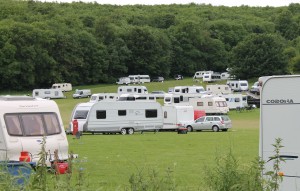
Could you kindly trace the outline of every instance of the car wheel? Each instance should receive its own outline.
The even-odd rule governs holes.
[[[127,128],[127,134],[131,135],[134,134],[134,129],[133,128],[129,128],[128,130]]]
[[[212,129],[214,132],[218,132],[219,131],[219,127],[215,125],[215,126],[212,127]]]
[[[120,134],[125,135],[127,132],[125,128],[122,128]]]
[[[192,132],[193,130],[192,126],[187,126],[187,128],[188,132]]]

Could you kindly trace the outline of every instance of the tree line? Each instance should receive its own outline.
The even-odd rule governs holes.
[[[12,89],[18,90],[50,87],[51,83],[68,82],[74,85],[85,85],[103,83],[114,83],[118,77],[127,76],[131,74],[146,74],[168,78],[176,74],[191,76],[198,70],[212,70],[218,72],[224,72],[227,68],[231,68],[231,73],[241,79],[245,79],[267,75],[295,74],[300,72],[300,4],[294,3],[284,7],[254,7],[244,6],[236,7],[214,6],[202,4],[173,5],[158,5],[152,6],[140,5],[122,6],[80,2],[66,3],[30,1],[0,0],[0,90]]]

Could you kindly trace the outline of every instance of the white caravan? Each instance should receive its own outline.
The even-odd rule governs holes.
[[[229,108],[227,105],[225,98],[221,97],[208,95],[200,97],[191,97],[184,95],[166,94],[165,98],[164,99],[164,105],[189,105],[193,106],[194,110],[201,110],[205,111],[206,114],[226,114],[229,112]]]
[[[227,85],[229,85],[233,91],[248,91],[249,87],[248,86],[248,81],[246,80],[234,80],[230,81],[227,81]]]
[[[149,83],[151,80],[149,75],[129,75],[128,77],[130,78],[130,82],[134,84],[147,83]]]
[[[227,104],[230,110],[231,109],[244,108],[248,105],[247,102],[247,97],[246,95],[238,94],[219,94],[219,97],[224,97],[226,100]]]
[[[204,74],[212,74],[215,72],[211,71],[197,71],[194,75],[194,77],[192,78],[197,79],[202,79]]]
[[[117,92],[119,95],[122,94],[148,94],[148,92],[147,87],[143,86],[119,86]]]
[[[156,101],[156,96],[152,94],[121,94],[118,100],[119,101]]]
[[[194,109],[192,106],[188,106],[170,105],[165,105],[167,106],[162,106],[163,114],[163,129],[166,130],[174,130],[179,128],[180,127],[185,127],[186,125],[191,123],[194,122]]]
[[[56,83],[52,85],[51,89],[59,89],[63,91],[72,91],[72,84],[70,83]]]
[[[230,85],[223,85],[225,84],[219,85],[220,84],[217,84],[213,85],[208,85],[206,86],[206,90],[208,93],[217,94],[228,94],[232,93],[232,91],[230,87],[228,86]]]
[[[95,93],[97,94],[92,94],[91,98],[90,96],[90,101],[88,102],[96,102],[106,100],[112,100],[112,101],[114,100],[115,101],[119,99],[119,94],[115,93]]]
[[[203,77],[203,82],[211,82],[220,81],[221,79],[221,74],[217,73],[212,73],[214,74],[204,74]]]
[[[73,132],[73,123],[75,119],[77,120],[78,124],[78,130],[79,132],[83,132],[83,127],[86,123],[87,121],[87,117],[89,112],[91,108],[96,102],[89,102],[85,103],[78,103],[74,108],[72,112],[70,121],[69,126],[70,127],[66,130],[68,134]]]
[[[284,76],[272,76],[265,79],[262,85],[261,97],[260,129],[259,156],[265,161],[269,161],[265,163],[265,170],[263,174],[268,171],[273,171],[273,161],[269,158],[275,155],[273,144],[275,144],[275,139],[280,138],[282,139],[282,147],[279,154],[280,158],[285,160],[285,162],[281,162],[279,168],[283,175],[283,180],[279,186],[279,191],[294,191],[299,190],[300,186],[300,142],[299,135],[300,131],[299,124],[300,99],[299,92],[300,76],[298,75],[288,75]]]
[[[202,94],[206,93],[206,92],[203,86],[197,86],[193,85],[195,86],[175,86],[172,91],[174,91],[171,93],[178,94],[197,94],[202,93]]]
[[[127,85],[131,83],[131,81],[129,77],[120,77],[116,83],[119,85],[123,85],[123,84]]]
[[[91,95],[91,90],[89,89],[85,89],[79,90],[77,89],[73,95],[74,100],[75,99],[78,98],[89,98]]]
[[[131,102],[125,101],[102,101],[96,103],[92,106],[88,115],[87,121],[87,125],[83,127],[83,132],[100,133],[111,133],[132,134],[137,131],[157,131],[163,127],[163,121],[162,108],[159,102],[139,101],[135,101]]]
[[[66,98],[63,93],[62,90],[58,89],[34,89],[32,95],[32,97],[34,97],[46,99],[53,99],[62,98]]]
[[[50,166],[54,159],[54,152],[57,148],[59,160],[66,161],[68,158],[68,142],[59,110],[57,104],[51,100],[40,99],[27,96],[0,96],[0,141],[0,161],[19,161],[20,154],[23,150],[29,152],[30,156],[32,162],[38,162],[40,157],[41,145],[44,136],[46,141],[45,145],[45,149],[47,152],[46,160],[47,166]]]

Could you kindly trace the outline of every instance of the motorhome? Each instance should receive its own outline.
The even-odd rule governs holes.
[[[239,92],[240,91],[248,91],[249,87],[248,86],[248,81],[246,80],[233,80],[231,81],[227,81],[227,85],[229,85],[232,90],[235,91]]]
[[[226,100],[227,104],[230,110],[231,109],[244,108],[248,105],[247,102],[247,96],[242,94],[234,94],[230,93],[232,94],[221,94],[217,95],[220,97],[224,97]]]
[[[66,161],[68,158],[68,141],[65,132],[59,109],[55,101],[30,97],[28,96],[0,96],[0,126],[1,124],[0,133],[0,161],[19,161],[20,153],[23,152],[29,152],[30,162],[38,162],[40,158],[40,153],[43,140],[46,139],[45,146],[45,150],[47,151],[46,160],[46,164],[50,167],[54,159],[54,152],[57,150],[59,160]]]
[[[32,95],[32,97],[35,97],[47,99],[52,99],[65,98],[67,97],[63,94],[62,90],[58,89],[34,89]]]
[[[194,108],[191,106],[187,106],[169,105],[165,105],[167,106],[162,106],[163,116],[163,130],[175,130],[181,127],[183,127],[187,124],[189,124],[193,122],[194,120]]]
[[[230,85],[220,84],[222,85],[216,84],[212,85],[208,85],[206,86],[206,90],[208,93],[215,94],[228,94],[232,93],[232,91],[230,87],[228,86]]]
[[[279,166],[281,175],[283,179],[279,183],[279,191],[295,191],[300,189],[300,145],[299,132],[300,134],[299,123],[300,99],[299,92],[300,76],[298,75],[286,75],[284,76],[273,76],[266,78],[262,82],[260,119],[260,129],[259,154],[263,161],[266,161],[262,175],[269,171],[273,171],[274,159],[275,154],[274,149],[274,145],[277,139],[282,139],[281,146],[278,156],[285,161],[280,163]]]
[[[150,76],[148,75],[129,75],[128,77],[130,78],[130,82],[133,84],[148,83],[151,81]]]
[[[189,105],[193,106],[194,110],[201,110],[205,111],[206,114],[226,114],[229,112],[229,108],[227,105],[225,98],[216,96],[208,95],[207,95],[200,97],[190,97],[186,95],[182,94],[183,95],[170,94],[166,94],[164,100],[164,105]]]
[[[137,131],[156,131],[160,130],[163,126],[162,108],[160,103],[156,102],[142,101],[135,101],[131,102],[125,101],[102,101],[94,104],[91,108],[87,118],[87,125],[83,127],[83,132],[98,133],[111,133],[132,134]]]
[[[202,94],[206,93],[206,92],[203,86],[176,86],[173,88],[173,92],[171,93],[180,94],[193,94],[204,93]]]
[[[79,90],[77,89],[73,95],[73,97],[74,99],[79,98],[89,98],[91,95],[91,90],[89,89],[83,89]]]
[[[217,73],[213,73],[211,74],[204,74],[203,77],[203,82],[209,82],[207,83],[211,82],[220,81],[221,79],[221,74]]]
[[[87,121],[87,117],[89,112],[91,108],[96,102],[88,102],[84,103],[78,103],[74,108],[72,112],[70,121],[68,129],[65,131],[68,133],[72,133],[73,131],[73,126],[74,120],[77,120],[78,124],[78,130],[81,134],[83,131],[83,127],[86,123]]]
[[[193,79],[203,79],[204,74],[212,74],[215,72],[211,71],[197,71],[194,75]]]
[[[117,92],[119,95],[122,94],[148,94],[148,90],[147,87],[143,86],[119,86]]]
[[[112,101],[114,100],[115,101],[119,99],[119,94],[115,93],[95,93],[97,94],[92,94],[91,98],[90,96],[90,101],[88,102],[96,102],[106,100],[112,100]]]
[[[52,85],[51,89],[59,89],[63,91],[72,91],[72,84],[70,83],[56,83]]]
[[[131,81],[129,77],[122,77],[118,78],[118,81],[116,83],[119,85],[123,85],[123,84],[127,85],[131,83]]]

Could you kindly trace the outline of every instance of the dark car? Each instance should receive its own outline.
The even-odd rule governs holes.
[[[183,80],[183,76],[178,74],[174,76],[174,79],[177,80]]]
[[[164,77],[153,77],[152,80],[152,82],[163,82],[164,81]]]

